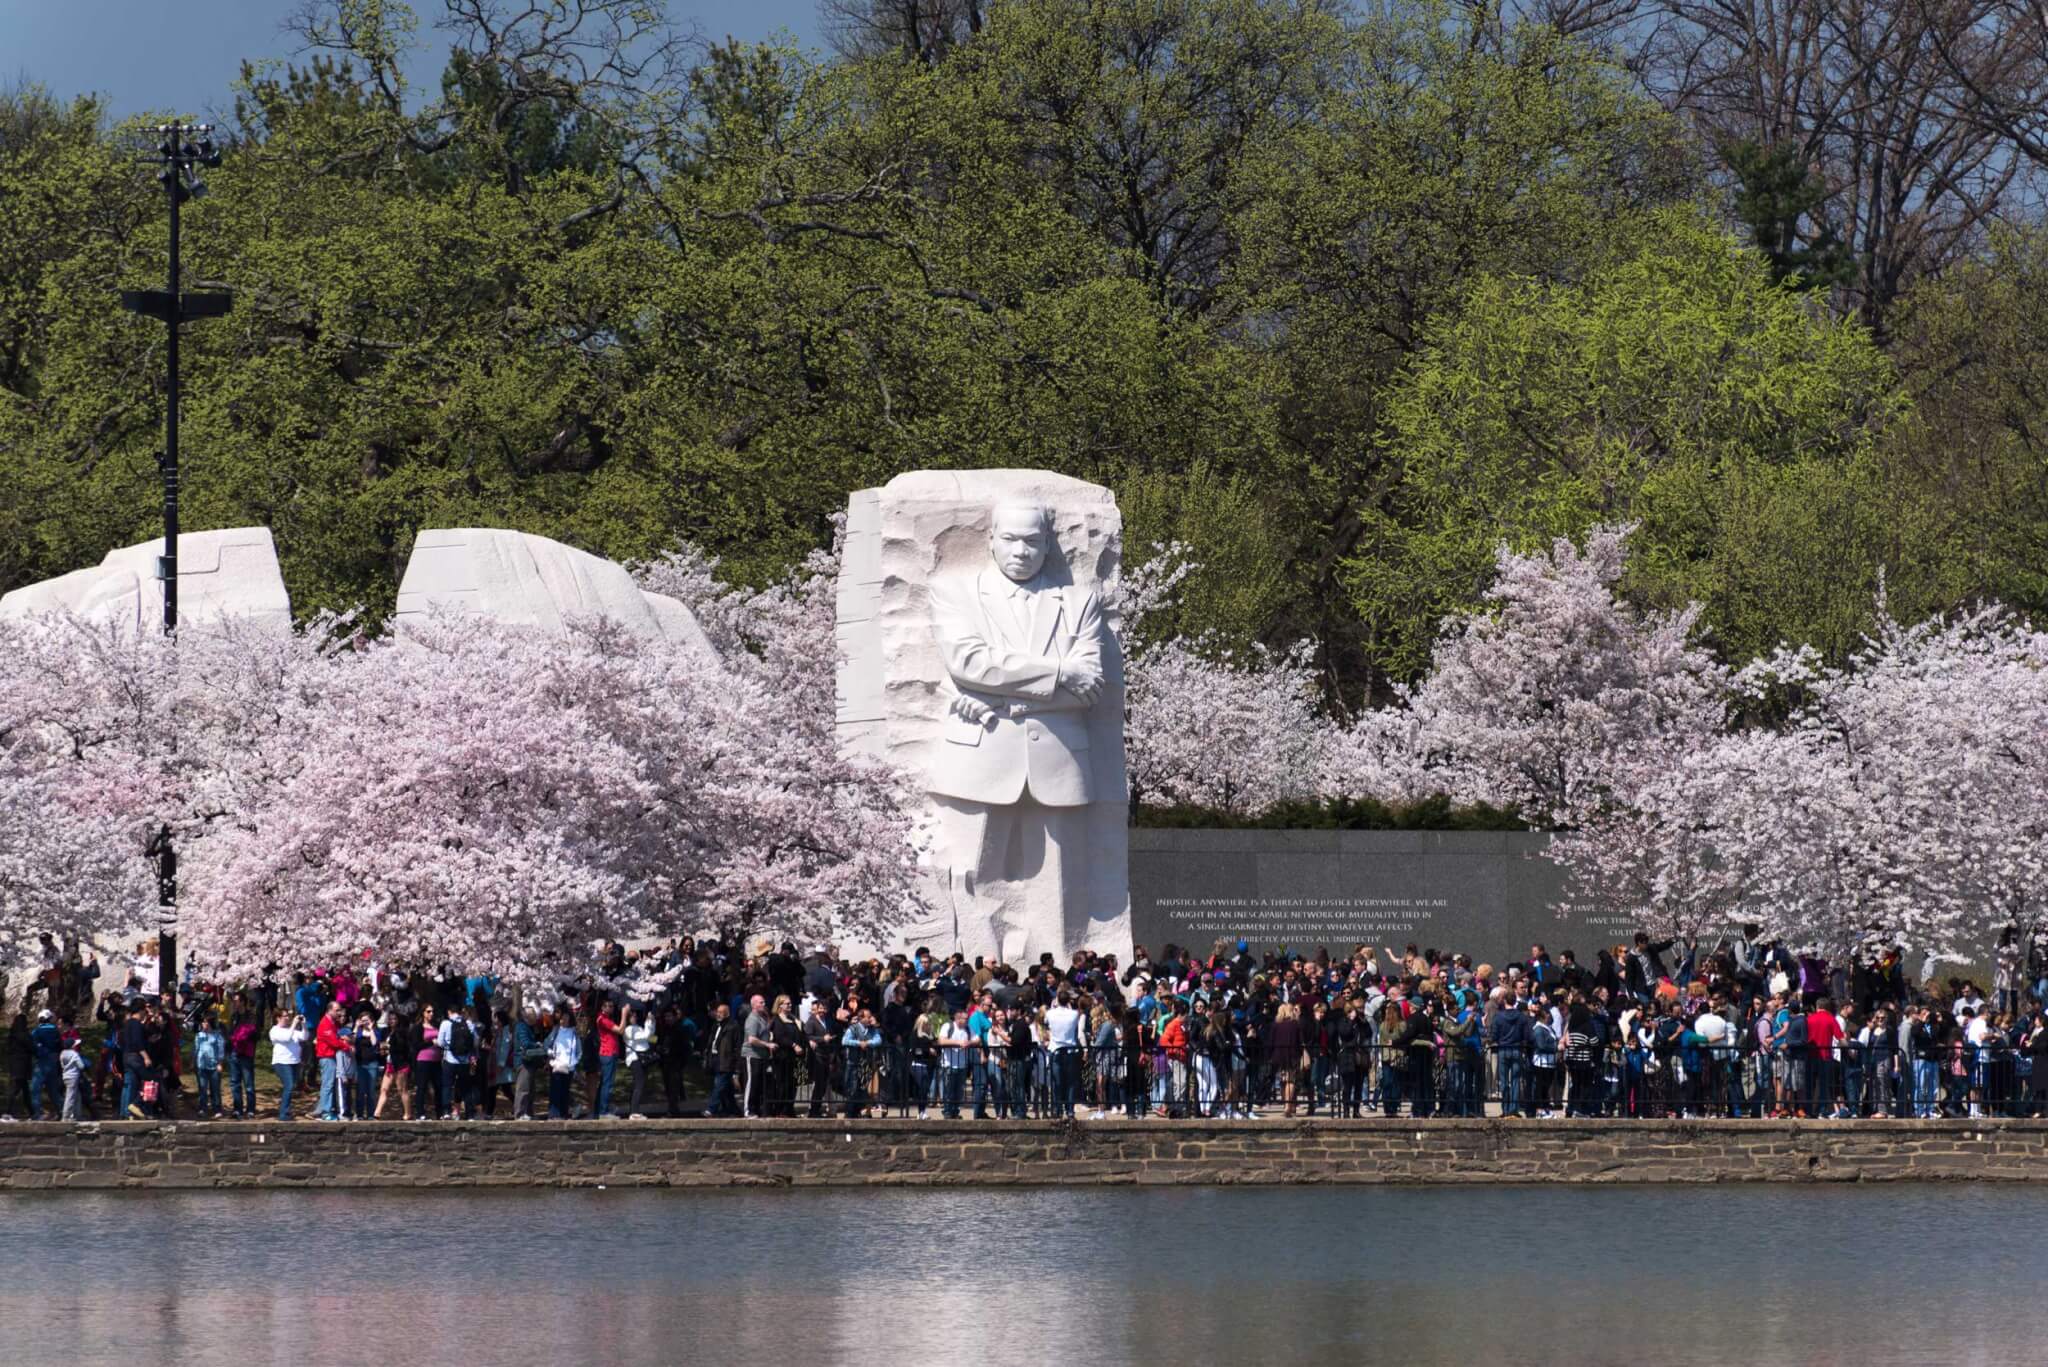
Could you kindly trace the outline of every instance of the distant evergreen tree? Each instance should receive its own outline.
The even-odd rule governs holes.
[[[1829,192],[1802,159],[1797,148],[1787,143],[1768,145],[1752,140],[1733,144],[1723,154],[1742,185],[1735,198],[1735,213],[1769,261],[1773,281],[1804,289],[1828,289],[1848,282],[1855,277],[1855,263],[1849,248],[1820,214]]]

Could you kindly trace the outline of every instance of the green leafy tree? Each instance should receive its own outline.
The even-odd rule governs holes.
[[[2048,612],[2048,230],[2039,224],[1995,232],[1984,256],[1914,290],[1901,306],[1895,352],[1915,401],[1914,420],[1884,449],[1886,481],[1941,513],[1938,549],[1957,578],[1956,599],[1991,598],[2037,614]]]
[[[163,329],[134,327],[116,310],[111,292],[123,264],[156,232],[162,199],[103,132],[101,107],[88,98],[61,105],[36,86],[0,95],[0,587],[93,564],[134,525],[133,505],[124,505],[136,468],[154,471]]]
[[[2021,239],[1913,295],[1892,371],[1862,332],[1829,324],[1781,280],[1816,281],[1827,261],[1811,188],[1780,155],[1760,153],[1738,223],[1706,224],[1702,148],[1619,64],[1550,23],[1449,0],[1392,0],[1356,11],[1304,0],[1036,0],[903,5],[847,0],[843,17],[871,24],[834,59],[733,42],[699,52],[642,0],[525,6],[438,0],[443,79],[417,91],[403,77],[422,19],[398,0],[323,0],[305,17],[297,66],[251,58],[225,163],[186,214],[188,279],[237,294],[235,312],[187,331],[186,525],[271,525],[299,608],[387,607],[419,527],[512,525],[628,560],[692,539],[736,577],[767,583],[825,541],[847,492],[917,467],[1046,466],[1112,486],[1125,504],[1132,555],[1175,541],[1200,565],[1161,631],[1208,627],[1230,645],[1319,643],[1321,677],[1349,705],[1414,671],[1443,611],[1472,603],[1498,536],[1526,544],[1612,518],[1639,521],[1633,593],[1706,598],[1724,650],[1811,634],[1832,647],[1856,631],[1879,580],[1903,614],[1988,593],[2042,602],[2035,306],[2048,273]],[[112,308],[112,290],[160,282],[165,245],[161,197],[97,109],[22,90],[0,98],[0,589],[68,571],[156,532],[163,330]],[[1767,256],[1731,244],[1746,226]]]
[[[1825,319],[1808,298],[1773,283],[1766,262],[1693,213],[1661,213],[1637,253],[1574,284],[1490,276],[1475,284],[1460,313],[1441,317],[1389,405],[1388,452],[1398,464],[1392,499],[1363,513],[1368,535],[1344,570],[1386,668],[1405,676],[1424,661],[1440,617],[1479,600],[1499,541],[1526,549],[1597,523],[1636,522],[1630,583],[1638,594],[1665,606],[1700,600],[1720,646],[1739,657],[1789,638],[1839,652],[1855,642],[1883,568],[1905,573],[1885,530],[1895,511],[1876,476],[1876,440],[1906,408],[1889,363],[1859,326]]]
[[[1362,617],[1344,567],[1372,556],[1384,505],[1399,495],[1400,467],[1381,439],[1395,382],[1433,319],[1455,317],[1473,280],[1488,275],[1575,282],[1634,246],[1648,211],[1693,193],[1700,169],[1670,117],[1635,89],[1629,74],[1545,24],[1497,24],[1477,9],[1441,3],[1378,6],[1348,34],[1344,57],[1321,90],[1315,117],[1265,135],[1252,152],[1227,310],[1246,354],[1269,370],[1283,448],[1271,479],[1287,524],[1303,532],[1289,546],[1292,609],[1269,639],[1317,638],[1336,687],[1354,701],[1420,660],[1404,648],[1388,651],[1383,620]]]

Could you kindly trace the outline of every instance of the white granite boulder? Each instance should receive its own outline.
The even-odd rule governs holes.
[[[398,592],[394,622],[400,624],[440,609],[480,615],[562,633],[569,619],[579,616],[607,617],[642,639],[671,641],[715,661],[718,654],[687,606],[674,599],[642,590],[623,566],[547,538],[504,529],[433,529],[419,531]]]
[[[289,628],[291,608],[269,529],[258,527],[184,533],[178,538],[179,625],[199,625],[227,618],[249,619]],[[138,630],[160,628],[164,603],[157,565],[165,543],[160,539],[110,551],[99,565],[24,587],[0,597],[0,617],[22,617],[45,612],[71,612],[88,621],[117,624]]]

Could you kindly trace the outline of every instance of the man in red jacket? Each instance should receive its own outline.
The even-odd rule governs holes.
[[[1845,1038],[1831,997],[1822,996],[1816,1001],[1815,1008],[1807,1017],[1807,1046],[1810,1052],[1807,1074],[1808,1093],[1805,1114],[1815,1118],[1826,1116],[1834,1109],[1835,1047]]]
[[[338,1054],[352,1052],[352,1041],[342,1026],[344,1009],[338,1001],[331,1003],[321,1018],[315,1033],[315,1046],[320,1078],[319,1102],[316,1118],[324,1120],[340,1119]]]

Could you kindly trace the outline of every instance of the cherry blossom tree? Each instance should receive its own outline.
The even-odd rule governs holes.
[[[188,952],[228,978],[251,977],[269,963],[304,968],[372,954],[381,961],[420,967],[449,963],[517,978],[541,978],[580,966],[592,941],[632,917],[631,854],[620,845],[655,801],[632,756],[608,741],[563,691],[570,647],[485,623],[446,621],[391,639],[325,653],[305,650],[291,662],[280,693],[303,704],[242,757],[241,803],[186,858],[193,890],[185,917]]]
[[[1237,816],[1253,816],[1279,802],[1313,794],[1333,728],[1316,704],[1317,689],[1306,646],[1281,654],[1257,648],[1239,654],[1205,641],[1176,638],[1144,648],[1127,665],[1126,746],[1134,800],[1154,806],[1191,805]]]
[[[60,771],[23,767],[11,757],[0,761],[0,853],[0,970],[17,966],[40,932],[95,943],[145,918],[156,884],[142,852],[146,845],[145,825],[99,805],[79,802],[82,786],[67,782]]]
[[[784,724],[802,727],[810,736],[831,737],[837,712],[834,703],[839,656],[835,627],[836,596],[843,537],[843,518],[837,521],[832,549],[812,552],[791,574],[761,589],[718,579],[719,561],[687,543],[654,561],[631,567],[643,589],[675,598],[689,607],[729,671],[772,688],[782,703]]]
[[[1372,798],[1387,803],[1406,803],[1445,795],[1444,779],[1426,763],[1426,748],[1419,717],[1406,705],[1404,693],[1396,705],[1363,710],[1347,722],[1331,721],[1315,780],[1315,795],[1325,798],[1344,799]]]
[[[1685,939],[1707,935],[1756,911],[1748,870],[1726,832],[1726,815],[1749,801],[1777,765],[1778,736],[1760,732],[1711,739],[1666,757],[1666,763],[1630,773],[1624,789],[1610,790],[1610,802],[1582,811],[1577,822],[1553,833],[1544,854],[1566,871],[1565,910],[1634,918],[1656,934]]]
[[[2008,924],[2030,932],[2041,922],[2048,822],[2040,785],[2048,770],[2048,639],[1997,606],[1908,626],[1893,621],[1880,605],[1878,624],[1862,650],[1841,668],[1823,668],[1809,650],[1784,650],[1743,670],[1739,683],[1749,691],[1777,690],[1795,701],[1782,748],[1792,761],[1730,814],[1753,885],[1768,898],[1781,928],[1840,950],[1868,941],[1905,943],[1940,959],[1983,949]]]
[[[2048,640],[1999,607],[1907,626],[1891,620],[1880,602],[1879,621],[1863,649],[1841,667],[1826,667],[1809,648],[1786,648],[1739,671],[1732,686],[1756,701],[1771,700],[1788,715],[1784,725],[1706,738],[1653,764],[1620,764],[1608,800],[1556,835],[1548,853],[1567,867],[1571,897],[1636,913],[1677,933],[1699,932],[1734,919],[1755,920],[1766,934],[1837,957],[1902,945],[1936,961],[1979,954],[2008,926],[2033,935],[2043,920],[2043,875],[2048,873],[2048,811],[2040,782],[2048,772]]]
[[[2022,943],[2048,936],[2048,633],[2035,632],[2002,613],[1957,643],[1970,667],[1937,673],[1943,698],[1929,700],[1942,711],[1960,740],[1968,792],[1962,818],[1973,833],[1957,873],[1966,922],[1981,938],[1994,939],[2008,925],[2023,935]]]
[[[831,581],[819,562],[764,593],[700,585],[706,620],[728,658],[717,665],[664,642],[637,641],[606,621],[576,622],[567,640],[480,619],[439,618],[378,639],[341,617],[282,632],[235,621],[187,626],[174,643],[57,616],[0,625],[0,812],[10,836],[0,851],[0,935],[13,953],[43,928],[103,935],[148,924],[156,901],[149,838],[167,828],[178,842],[185,951],[208,971],[241,978],[271,963],[309,968],[364,954],[407,966],[460,965],[529,983],[589,970],[596,942],[719,928],[790,936],[881,935],[917,908],[910,796],[902,775],[869,759],[841,755],[832,737]]]
[[[922,895],[914,872],[914,820],[922,802],[910,775],[875,758],[843,752],[836,735],[838,648],[835,602],[844,533],[839,524],[830,550],[814,552],[788,576],[761,589],[719,580],[716,560],[687,545],[634,571],[643,588],[676,598],[690,608],[724,661],[715,703],[742,713],[757,767],[752,808],[761,823],[750,856],[735,855],[723,868],[720,897],[711,905],[725,934],[736,939],[760,931],[791,939],[835,939],[844,936],[880,943],[889,927],[917,918]],[[802,866],[820,874],[787,887],[779,880]]]
[[[1200,568],[1186,543],[1178,542],[1154,543],[1147,558],[1124,567],[1119,577],[1115,620],[1121,646],[1127,659],[1142,653],[1148,620],[1169,610],[1175,604],[1180,587]]]
[[[577,623],[566,640],[491,622],[445,618],[342,650],[302,650],[281,681],[298,717],[271,740],[288,755],[244,762],[257,777],[240,813],[210,834],[193,857],[201,894],[191,916],[190,944],[236,977],[268,963],[317,963],[369,951],[382,961],[416,965],[452,963],[536,985],[588,970],[595,943],[741,925],[797,936],[887,927],[913,906],[911,830],[898,779],[869,763],[815,750],[785,728],[786,710],[760,680],[720,669],[664,643],[635,640],[606,622]]]
[[[1726,680],[1721,666],[1695,639],[1699,605],[1672,613],[1640,613],[1614,592],[1625,567],[1628,526],[1602,526],[1588,532],[1584,551],[1560,538],[1547,553],[1516,554],[1503,545],[1496,554],[1497,575],[1481,610],[1446,623],[1424,680],[1405,694],[1418,786],[1433,787],[1457,800],[1516,807],[1537,824],[1567,824],[1581,814],[1624,797],[1632,775],[1657,766],[1717,733],[1724,721]]]
[[[66,616],[0,622],[0,968],[12,967],[41,932],[96,943],[153,918],[156,886],[153,866],[145,855],[151,835],[179,806],[165,765],[151,763],[150,738],[166,743],[165,714],[171,677],[168,651],[160,639],[136,641]],[[156,758],[168,758],[168,744],[161,744]]]
[[[1237,817],[1255,816],[1281,801],[1314,797],[1337,729],[1319,704],[1310,643],[1303,642],[1286,651],[1230,648],[1213,635],[1148,638],[1146,623],[1172,605],[1178,588],[1197,567],[1182,544],[1154,545],[1151,556],[1122,575],[1116,616],[1126,658],[1125,739],[1133,802],[1155,807],[1196,806]]]
[[[1545,552],[1518,555],[1503,545],[1496,554],[1497,575],[1481,609],[1444,624],[1427,675],[1393,706],[1360,716],[1333,745],[1324,787],[1343,795],[1406,799],[1430,795],[1517,808],[1527,820],[1554,830],[1545,854],[1565,868],[1567,906],[1636,918],[1683,936],[1725,921],[1747,894],[1740,870],[1725,863],[1712,837],[1722,805],[1754,757],[1722,746],[1728,691],[1726,672],[1695,639],[1699,607],[1663,614],[1638,612],[1615,592],[1626,566],[1628,527],[1608,526],[1590,530],[1583,550],[1562,539]]]

